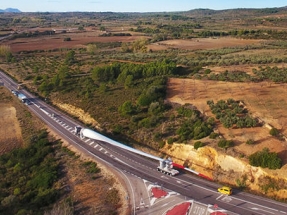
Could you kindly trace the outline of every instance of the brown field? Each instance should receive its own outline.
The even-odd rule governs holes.
[[[20,38],[6,42],[4,43],[11,47],[12,52],[30,51],[41,50],[46,50],[44,51],[64,48],[84,48],[87,44],[97,42],[107,43],[110,42],[131,42],[143,37],[136,35],[134,36],[122,36],[104,37],[100,37],[98,32],[90,31],[92,32],[76,33],[57,34],[49,36],[44,36],[33,38]],[[65,37],[70,37],[72,41],[64,41]]]
[[[182,39],[174,40],[170,40],[159,42],[155,44],[150,45],[149,48],[153,50],[163,50],[169,48],[179,49],[184,50],[198,50],[202,49],[204,50],[209,49],[213,49],[227,47],[233,47],[249,45],[259,43],[263,41],[261,40],[245,40],[228,37],[224,37],[226,38],[212,38],[188,39],[184,40]]]
[[[20,147],[22,144],[22,137],[20,125],[17,119],[16,114],[16,109],[12,106],[11,105],[6,103],[7,104],[0,103],[0,123],[1,127],[0,132],[0,155],[12,150],[12,149]]]
[[[250,114],[254,117],[258,117],[266,123],[280,130],[281,133],[287,136],[287,110],[286,112],[287,100],[286,96],[287,90],[287,84],[273,84],[270,86],[267,82],[263,85],[260,83],[236,83],[202,80],[184,79],[170,78],[168,86],[168,101],[181,104],[190,103],[197,107],[200,111],[208,116],[213,116],[206,102],[209,100],[216,102],[221,99],[225,100],[232,97],[235,100],[243,101]],[[217,131],[227,139],[235,140],[236,148],[242,154],[249,155],[267,146],[272,151],[279,153],[280,158],[283,159],[283,163],[287,164],[287,159],[285,155],[287,150],[287,145],[286,141],[281,141],[273,137],[269,133],[269,129],[265,127],[248,128],[240,129],[226,129],[220,124],[218,124]],[[255,146],[249,146],[245,143],[248,139],[252,139],[256,142]]]

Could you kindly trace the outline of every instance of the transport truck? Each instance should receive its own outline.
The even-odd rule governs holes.
[[[30,103],[29,99],[23,94],[21,93],[17,93],[19,94],[16,94],[19,99],[24,103],[27,105],[31,104]]]
[[[174,176],[180,173],[178,172],[180,171],[173,169],[173,163],[171,159],[166,159],[164,160],[160,160],[159,163],[159,167],[158,165],[157,170],[163,173],[171,176]]]

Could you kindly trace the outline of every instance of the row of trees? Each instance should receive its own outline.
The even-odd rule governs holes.
[[[255,69],[254,67],[253,72],[256,77],[258,79],[256,80],[263,81],[269,80],[276,83],[287,83],[287,68],[279,68],[275,66],[276,67],[271,67],[267,66],[269,67],[260,67],[259,69]]]
[[[253,69],[252,71],[254,75],[247,74],[246,72],[242,71],[234,70],[236,71],[229,71],[227,70],[221,73],[216,74],[211,72],[210,70],[206,70],[204,76],[205,77],[211,80],[221,81],[238,82],[244,82],[248,81],[255,82],[269,81],[277,83],[287,83],[287,68],[269,67],[259,67],[259,69]],[[202,78],[202,75],[198,75],[195,77],[199,78]]]

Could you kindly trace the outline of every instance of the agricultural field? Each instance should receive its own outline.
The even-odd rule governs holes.
[[[174,13],[57,13],[19,14],[14,16],[0,14],[1,32],[13,32],[10,36],[0,41],[0,68],[13,77],[24,87],[81,120],[88,126],[100,130],[104,133],[125,143],[164,156],[169,150],[158,152],[167,145],[171,147],[175,143],[194,145],[196,141],[199,146],[209,146],[222,151],[218,143],[218,136],[228,141],[233,141],[233,145],[226,147],[224,153],[246,161],[253,154],[267,147],[271,152],[275,152],[281,160],[281,170],[286,169],[287,131],[286,93],[287,87],[286,65],[287,61],[287,33],[287,8],[277,8],[273,10],[266,9],[248,10],[243,9],[218,11],[206,10],[196,10]],[[245,110],[257,123],[250,124],[230,123],[231,119],[216,116],[208,105],[211,101],[222,103],[231,99],[243,105]],[[83,112],[88,113],[97,123],[92,123],[83,117]],[[233,117],[240,118],[242,112]],[[269,133],[276,130],[276,135]]]

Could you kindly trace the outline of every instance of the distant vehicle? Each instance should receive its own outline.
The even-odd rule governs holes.
[[[16,95],[17,97],[19,93],[17,92],[19,91],[11,90],[12,94]]]
[[[232,188],[225,186],[218,188],[218,192],[219,192],[226,195],[231,195],[232,193]]]

